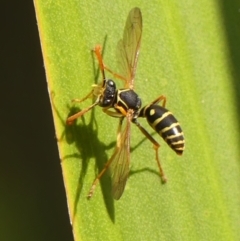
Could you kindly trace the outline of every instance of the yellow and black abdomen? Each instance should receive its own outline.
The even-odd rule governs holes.
[[[177,120],[170,111],[161,106],[152,104],[144,107],[140,110],[139,117],[145,117],[147,120],[150,126],[158,133],[177,154],[180,155],[183,153],[185,140],[184,139],[183,133],[179,123]]]

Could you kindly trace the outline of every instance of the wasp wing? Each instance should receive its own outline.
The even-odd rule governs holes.
[[[128,176],[130,167],[130,135],[131,121],[131,117],[130,115],[126,117],[127,123],[126,121],[126,126],[122,129],[122,125],[124,118],[121,118],[119,124],[117,139],[117,143],[115,151],[112,157],[112,162],[110,168],[110,169],[112,176],[112,194],[114,198],[114,199],[118,200],[121,196],[124,190]]]
[[[130,12],[127,19],[124,31],[123,38],[118,42],[117,51],[117,59],[119,63],[120,72],[121,76],[125,79],[125,86],[123,87],[133,89],[134,85],[134,80],[137,64],[138,59],[142,33],[142,16],[141,12],[139,8],[133,8]]]

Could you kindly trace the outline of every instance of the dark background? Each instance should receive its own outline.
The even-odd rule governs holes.
[[[53,124],[42,56],[33,2],[29,0],[2,0],[0,6],[1,43],[0,48],[0,128],[0,241],[14,240],[35,241],[46,241],[50,240],[65,241],[73,241],[71,226],[69,220],[66,199]]]

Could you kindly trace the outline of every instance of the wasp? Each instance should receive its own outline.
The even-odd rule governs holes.
[[[117,74],[112,71],[104,64],[101,52],[101,48],[98,44],[94,50],[103,78],[102,82],[98,85],[94,85],[90,93],[84,98],[79,100],[75,98],[74,102],[81,102],[91,97],[95,99],[94,103],[87,108],[71,116],[67,119],[67,123],[71,124],[75,119],[80,117],[97,105],[102,107],[103,112],[112,117],[120,118],[117,133],[117,140],[115,149],[112,155],[94,181],[88,194],[88,198],[91,198],[100,179],[109,168],[112,176],[112,196],[117,200],[122,196],[128,177],[130,169],[130,143],[131,123],[135,124],[144,135],[148,139],[152,142],[155,152],[156,159],[162,181],[163,182],[167,181],[161,165],[158,150],[160,145],[145,129],[138,121],[138,117],[146,118],[149,124],[167,143],[177,154],[182,155],[184,148],[184,138],[182,130],[178,122],[171,112],[165,109],[166,97],[162,95],[145,107],[141,108],[142,104],[140,98],[134,90],[134,82],[142,36],[142,15],[139,8],[133,8],[128,15],[125,26],[123,37],[118,43],[117,48],[117,53],[121,74]],[[121,89],[117,89],[116,85],[114,81],[105,77],[105,70],[111,73],[114,77],[122,80],[125,86]],[[162,106],[158,105],[162,100]]]

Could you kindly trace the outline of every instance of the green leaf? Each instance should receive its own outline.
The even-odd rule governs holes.
[[[238,45],[240,39],[239,30],[240,25],[237,1],[221,6],[217,0],[196,1],[192,0],[168,1],[97,1],[93,4],[88,1],[71,0],[67,1],[35,0],[35,7],[56,131],[63,174],[73,231],[76,240],[207,240],[240,240],[239,224],[240,220],[240,187],[239,108],[239,83],[239,71],[234,67],[239,65],[240,57]],[[180,122],[184,132],[186,141],[186,149],[182,157],[177,156],[148,125],[145,119],[139,119],[142,125],[152,133],[155,139],[161,143],[160,157],[168,182],[163,186],[160,181],[152,144],[132,125],[131,144],[132,148],[131,159],[131,173],[124,193],[119,201],[113,201],[111,194],[111,179],[107,173],[103,176],[91,200],[86,198],[93,181],[111,155],[116,141],[117,119],[109,117],[97,107],[71,126],[66,126],[65,121],[68,115],[92,104],[91,99],[79,104],[71,105],[71,99],[85,97],[91,91],[91,85],[100,80],[98,67],[91,50],[97,44],[104,46],[104,61],[112,70],[117,72],[117,62],[115,56],[117,42],[121,38],[128,13],[135,6],[141,7],[143,18],[143,32],[141,50],[135,84],[135,89],[142,99],[144,106],[163,94],[167,96],[167,108],[171,110]],[[120,80],[117,85],[122,88]]]

